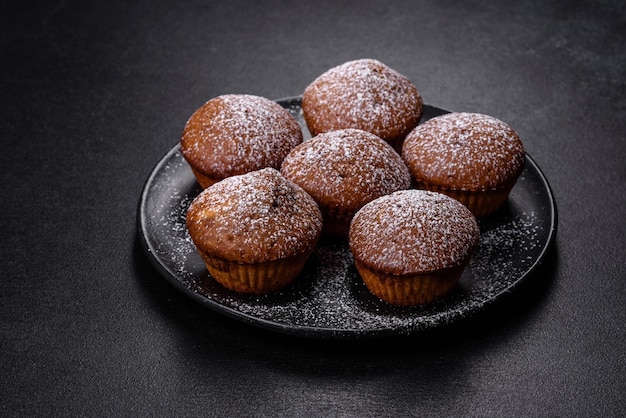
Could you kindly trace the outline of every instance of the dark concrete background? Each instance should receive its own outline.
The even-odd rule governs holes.
[[[626,11],[622,2],[519,1],[496,4],[474,1],[297,2],[293,1],[129,2],[116,1],[12,2],[0,14],[0,132],[1,242],[2,278],[0,282],[0,414],[7,416],[189,416],[411,416],[619,416],[625,408],[626,378],[626,269],[624,263],[626,88]],[[187,117],[206,100],[222,93],[249,93],[274,98],[297,95],[321,72],[346,60],[374,57],[412,79],[427,103],[457,111],[483,112],[504,120],[518,131],[527,150],[550,180],[559,210],[559,229],[555,245],[542,269],[509,299],[465,324],[410,338],[356,342],[330,342],[290,338],[240,324],[190,301],[161,279],[137,245],[136,210],[142,187],[153,166],[177,142]]]

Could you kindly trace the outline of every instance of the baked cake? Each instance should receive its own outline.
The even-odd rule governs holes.
[[[352,128],[360,129],[373,133],[389,143],[399,152],[403,138],[419,123],[423,110],[422,99],[415,85],[407,78],[379,61],[372,59],[350,61],[330,69],[322,74],[307,86],[303,94],[302,103],[303,116],[312,135],[339,129]]]
[[[272,167],[227,178],[207,188],[196,197],[188,209],[186,223],[190,235],[211,276],[225,287],[236,292],[262,294],[277,291],[287,286],[298,276],[314,248],[321,234],[322,222],[321,214],[314,200],[300,187],[283,177]]]
[[[379,198],[367,204],[354,215],[349,234],[349,243],[357,269],[366,286],[372,294],[392,305],[409,306],[430,303],[444,296],[456,287],[463,271],[468,264],[479,240],[479,228],[475,217],[465,206],[456,200],[440,193],[413,189],[395,192]]]
[[[402,149],[402,156],[418,188],[436,191],[446,194],[462,202],[478,217],[493,213],[505,203],[524,166],[525,154],[521,140],[515,131],[505,123],[491,116],[475,113],[451,113],[428,120],[417,127],[407,136]]]
[[[238,175],[268,167],[279,169],[283,159],[291,149],[304,140],[301,127],[292,115],[278,103],[262,97],[242,94],[232,94],[219,96],[208,101],[192,115],[185,125],[180,144],[182,154],[190,166],[199,184],[205,188],[220,180],[234,175]]]
[[[280,173],[302,187],[318,203],[324,219],[324,233],[336,237],[347,238],[350,222],[354,214],[365,204],[381,196],[410,187],[411,179],[407,168],[401,158],[390,145],[372,133],[356,129],[343,129],[320,134],[300,144],[289,153],[283,162]]]

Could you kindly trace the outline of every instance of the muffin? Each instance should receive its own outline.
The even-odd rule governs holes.
[[[423,101],[415,85],[407,78],[379,61],[371,59],[361,59],[348,62],[330,69],[321,75],[305,88],[302,99],[303,116],[312,135],[339,129],[352,128],[360,129],[373,133],[389,143],[399,152],[403,138],[419,123],[423,110]]]
[[[180,144],[182,154],[190,166],[199,184],[205,188],[220,180],[234,175],[238,175],[268,167],[279,169],[283,159],[291,149],[304,140],[301,127],[292,115],[285,109],[274,101],[258,96],[239,94],[219,96],[208,101],[192,115],[185,125]]]
[[[322,213],[324,221],[323,231],[326,235],[347,239],[350,223],[353,216],[363,205],[381,196],[410,187],[411,179],[407,168],[401,158],[390,145],[372,133],[356,129],[344,129],[320,134],[300,144],[289,153],[283,162],[281,172],[286,178],[301,186],[317,203]]]
[[[525,161],[525,152],[521,141],[516,132],[508,125],[494,117],[475,113],[451,113],[428,120],[414,129],[407,137],[402,149],[402,156],[418,188],[444,193],[462,202],[478,217],[489,215],[502,207],[523,169]]]
[[[382,300],[392,305],[411,306],[430,303],[441,298],[455,288],[479,241],[479,229],[476,219],[468,209],[458,201],[440,193],[412,189],[393,193],[375,200],[366,205],[355,215],[350,228],[349,245],[354,256],[355,266],[369,291]]]
[[[196,197],[188,209],[186,222],[189,233],[210,274],[218,283],[231,290],[242,293],[263,294],[280,290],[294,281],[301,271],[320,237],[322,225],[321,214],[315,202],[302,188],[282,177],[278,171],[272,168],[265,169],[227,178],[207,188]]]

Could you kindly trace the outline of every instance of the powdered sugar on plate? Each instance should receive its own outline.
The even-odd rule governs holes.
[[[216,311],[249,324],[288,334],[319,338],[357,338],[409,334],[445,325],[475,313],[514,289],[530,275],[544,257],[556,233],[556,214],[554,202],[548,184],[533,160],[527,156],[527,163],[504,208],[495,214],[479,221],[481,233],[479,245],[456,290],[446,298],[425,307],[395,308],[382,302],[368,292],[357,273],[347,242],[322,239],[301,275],[294,284],[282,292],[264,296],[242,295],[224,289],[210,277],[194,247],[185,226],[185,216],[187,208],[200,189],[176,145],[156,167],[146,183],[141,199],[138,216],[142,241],[152,263],[172,285],[191,298]],[[298,98],[279,101],[302,122]],[[441,110],[427,107],[427,111],[436,114]]]

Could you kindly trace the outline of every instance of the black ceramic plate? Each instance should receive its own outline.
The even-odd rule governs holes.
[[[452,323],[479,311],[511,291],[532,273],[545,255],[556,234],[557,217],[554,199],[547,181],[534,161],[527,155],[526,166],[511,194],[507,205],[497,213],[480,221],[481,233],[479,248],[462,277],[456,291],[440,301],[424,307],[396,308],[383,303],[369,293],[358,276],[347,242],[321,241],[298,280],[287,289],[277,294],[261,296],[242,295],[227,290],[211,279],[186,230],[185,217],[187,208],[200,189],[176,144],[158,163],[147,180],[139,203],[138,220],[142,243],[153,264],[174,287],[192,299],[216,311],[249,324],[292,335],[320,338],[360,338],[410,334]],[[306,139],[310,137],[302,116],[300,97],[277,100],[301,122]],[[425,106],[424,120],[448,112],[431,106]]]

